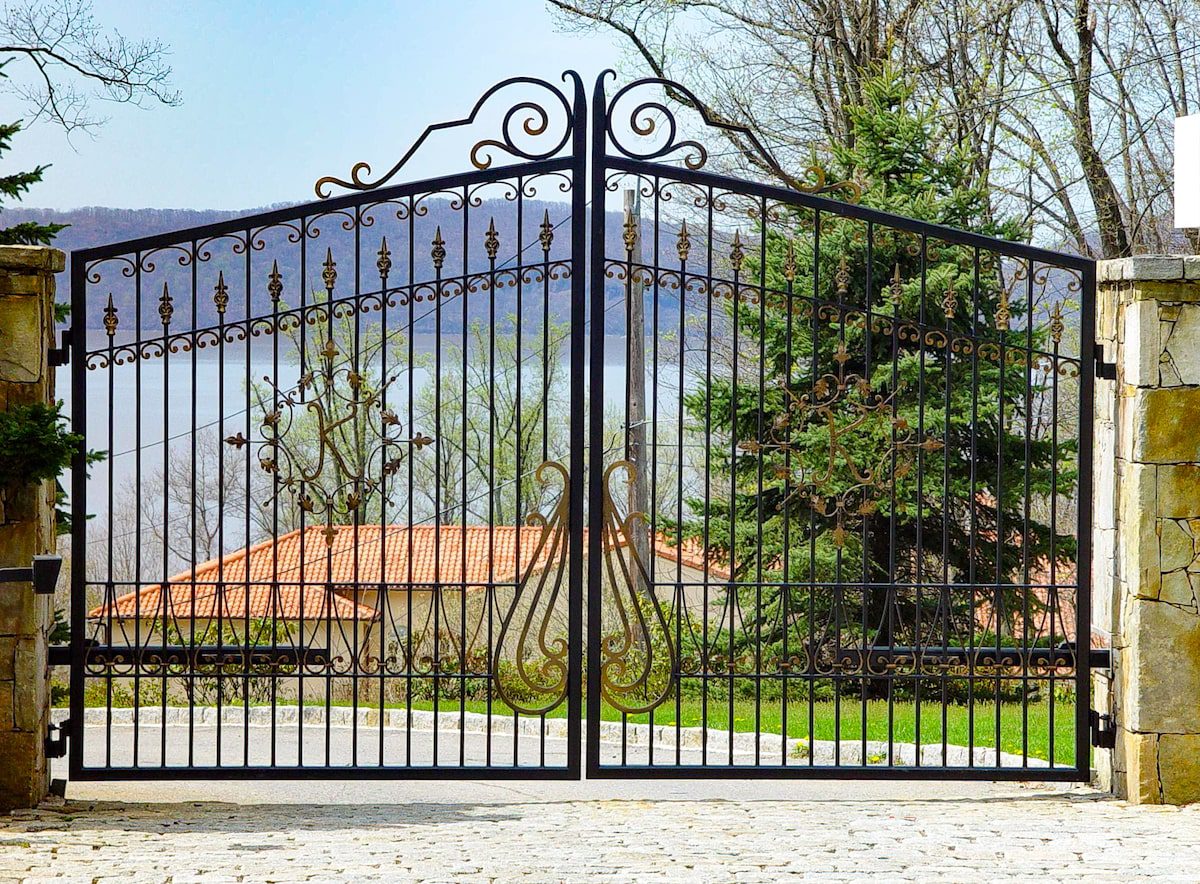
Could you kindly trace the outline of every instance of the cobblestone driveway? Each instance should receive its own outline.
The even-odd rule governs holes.
[[[0,823],[0,880],[143,881],[580,881],[776,881],[793,876],[834,880],[1052,880],[1125,881],[1154,876],[1177,881],[1200,881],[1200,809],[1133,808],[1083,789],[1070,790],[983,784],[825,783],[380,783],[300,784],[72,784],[72,800],[62,807],[24,813]]]

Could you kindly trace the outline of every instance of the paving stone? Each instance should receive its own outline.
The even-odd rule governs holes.
[[[0,880],[163,881],[653,881],[908,880],[988,881],[1009,873],[1021,878],[1121,880],[1137,879],[1187,880],[1186,870],[1200,868],[1200,806],[1165,812],[1104,799],[1088,789],[1010,789],[1001,797],[971,798],[973,786],[964,785],[960,798],[921,799],[900,783],[889,798],[857,798],[853,787],[833,783],[825,799],[688,798],[675,788],[668,797],[563,800],[533,784],[513,784],[511,797],[364,805],[80,802],[0,819]]]

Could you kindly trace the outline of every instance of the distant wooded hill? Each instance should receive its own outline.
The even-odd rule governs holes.
[[[163,251],[154,258],[154,273],[142,273],[141,313],[143,334],[150,336],[161,330],[157,300],[166,281],[175,299],[174,330],[218,324],[212,293],[218,272],[223,272],[229,289],[228,321],[246,316],[246,253],[236,250],[234,241],[224,237],[205,246],[211,256],[196,266],[196,311],[191,309],[192,268],[179,266],[180,251]],[[488,221],[494,219],[500,244],[497,267],[513,266],[518,244],[516,202],[497,198],[469,208],[465,232],[463,212],[441,199],[427,201],[427,213],[413,220],[412,278],[419,282],[435,278],[429,249],[434,230],[440,226],[447,254],[442,274],[448,276],[488,270],[485,240]],[[6,208],[0,218],[3,227],[28,220],[70,225],[57,236],[54,245],[68,253],[75,250],[197,227],[295,205],[283,203],[244,211],[180,209],[123,209],[100,207],[59,210],[18,207]],[[251,316],[271,313],[267,283],[272,262],[277,260],[284,285],[283,302],[294,305],[300,302],[301,245],[287,242],[288,230],[278,227],[264,236],[264,247],[251,252],[249,310]],[[382,237],[387,235],[393,266],[388,287],[405,282],[409,279],[408,221],[395,218],[394,211],[379,210],[372,225],[360,228],[359,284],[361,292],[379,289],[376,255]],[[341,228],[343,217],[334,215],[320,223],[320,235],[307,241],[305,261],[308,291],[322,288],[322,264],[328,247],[332,252],[338,269],[337,295],[354,292],[354,233]],[[89,286],[89,303],[84,325],[91,329],[102,328],[104,304],[111,293],[124,331],[130,331],[138,299],[134,278],[121,274],[122,264],[111,262],[100,268],[101,282]],[[521,245],[525,263],[540,262],[539,226],[547,209],[555,228],[551,260],[565,260],[569,255],[569,204],[525,199],[522,204]],[[551,279],[552,312],[559,321],[566,321],[567,278]],[[621,213],[609,212],[606,226],[611,255],[621,255]],[[609,309],[605,322],[610,332],[622,334],[625,318],[622,309]],[[515,313],[515,293],[511,290],[498,295],[497,316]],[[459,331],[460,316],[451,311],[442,320],[445,332]],[[621,282],[607,281],[607,301],[621,300]],[[523,309],[541,313],[540,284]],[[61,275],[58,300],[69,300],[69,274]],[[676,314],[664,292],[662,321]]]

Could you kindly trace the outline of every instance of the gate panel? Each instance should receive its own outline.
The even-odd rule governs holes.
[[[698,126],[676,116],[665,94],[690,99],[684,87],[655,80],[634,82],[606,100],[602,78],[594,93],[592,327],[606,332],[591,350],[591,451],[604,453],[590,461],[588,771],[593,776],[939,776],[988,779],[1087,779],[1088,653],[1091,614],[1088,587],[1094,264],[1087,260],[968,234],[859,207],[853,185],[822,182],[789,190],[711,174]],[[760,147],[749,131],[734,130],[741,143]]]
[[[663,95],[694,101],[681,85],[638,80],[607,99],[601,77],[592,104],[590,243],[585,225],[585,99],[573,73],[572,92],[522,77],[493,86],[465,119],[431,126],[395,166],[375,180],[365,165],[316,185],[322,201],[72,254],[73,340],[73,427],[110,458],[72,476],[72,777],[578,777],[584,747],[590,776],[933,776],[990,779],[1086,779],[1088,772],[1089,533],[1094,263],[858,207],[851,184],[766,186],[706,171],[707,149]],[[390,184],[429,137],[470,125],[491,127],[469,152],[473,172],[408,184]],[[750,132],[703,119],[727,131],[774,162]],[[493,97],[520,89],[531,96],[508,105]],[[588,587],[585,691],[583,592]]]
[[[586,119],[583,88],[572,73],[565,88],[525,77],[489,89],[467,118],[431,127],[390,171],[373,181],[366,165],[317,183],[319,202],[72,254],[74,365],[72,398],[74,428],[111,456],[73,478],[72,778],[185,776],[577,777],[581,742],[583,277],[583,153]],[[471,172],[403,185],[388,184],[428,137],[474,123],[490,127],[470,151]],[[353,193],[325,200],[338,186]]]

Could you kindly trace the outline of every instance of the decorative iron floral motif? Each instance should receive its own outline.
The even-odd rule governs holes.
[[[833,358],[838,364],[836,373],[821,375],[805,393],[785,387],[786,410],[768,429],[765,441],[749,440],[738,443],[741,450],[757,454],[792,454],[789,467],[782,458],[774,467],[778,478],[790,478],[791,490],[788,499],[806,501],[813,511],[834,521],[832,536],[836,546],[844,546],[847,536],[847,516],[867,516],[877,511],[884,499],[890,496],[896,482],[914,469],[918,450],[933,452],[941,449],[944,443],[927,433],[922,439],[895,409],[895,397],[904,384],[887,394],[877,391],[860,375],[846,372],[845,365],[850,357],[843,343]],[[850,441],[855,433],[875,420],[884,424],[879,429],[890,436],[891,444],[861,453],[851,449]],[[818,463],[803,455],[811,450],[796,441],[823,424],[829,447]]]
[[[240,431],[223,440],[234,448],[255,445],[261,471],[277,477],[274,494],[261,504],[266,507],[284,493],[292,495],[302,511],[327,518],[326,540],[331,544],[336,532],[333,528],[335,518],[358,511],[379,488],[384,477],[397,473],[410,450],[418,451],[432,443],[432,438],[419,432],[404,438],[397,414],[383,406],[383,394],[397,376],[393,375],[374,388],[367,384],[366,379],[348,363],[337,364],[338,348],[333,340],[328,338],[320,352],[320,368],[306,370],[294,387],[285,390],[266,379],[275,392],[270,407],[261,394],[258,401],[262,413],[258,438],[248,438]],[[291,436],[301,412],[308,412],[315,419],[315,432],[302,444]],[[354,435],[353,449],[349,451],[340,435],[347,430]]]

